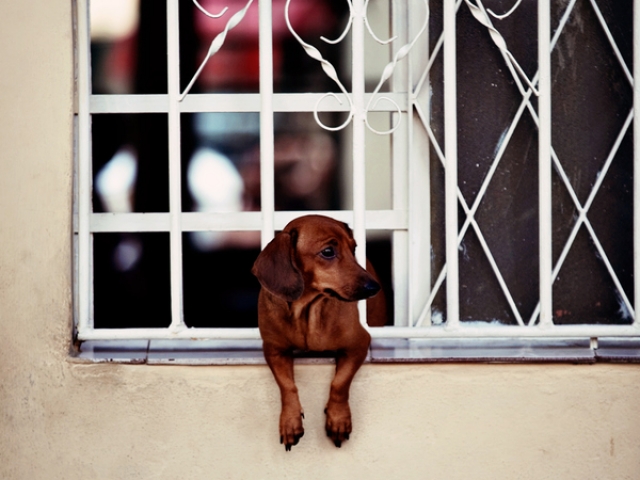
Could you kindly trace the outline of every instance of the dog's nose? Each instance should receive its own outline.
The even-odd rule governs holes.
[[[379,292],[381,288],[380,284],[376,281],[372,279],[370,279],[365,283],[363,287],[364,293],[364,297],[367,298],[373,296]]]

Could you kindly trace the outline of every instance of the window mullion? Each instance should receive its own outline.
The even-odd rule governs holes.
[[[366,197],[365,137],[366,131],[365,76],[364,72],[365,66],[364,52],[365,12],[363,0],[354,0],[353,5],[352,48],[352,99],[354,112],[353,121],[353,183],[354,237],[358,245],[356,252],[356,257],[361,266],[366,264],[366,227],[365,223]],[[360,301],[359,306],[361,324],[366,324],[366,302]]]
[[[447,326],[455,330],[459,324],[459,279],[458,256],[458,221],[457,148],[457,114],[456,27],[456,6],[454,1],[444,1],[443,9],[444,47],[444,97],[445,147],[445,214],[446,266]]]
[[[89,110],[89,100],[91,95],[90,76],[90,34],[88,0],[79,0],[77,4],[78,11],[77,22],[77,65],[78,71],[77,84],[78,98],[78,190],[77,194],[78,210],[78,305],[78,332],[93,329],[93,314],[91,306],[93,283],[91,262],[92,250],[92,241],[90,229],[90,219],[92,212],[91,130],[91,118]]]
[[[539,98],[538,102],[539,130],[538,140],[539,144],[539,246],[540,306],[540,317],[539,324],[544,327],[553,325],[552,308],[552,191],[551,126],[551,85],[550,4],[549,0],[538,0],[538,28]]]
[[[638,85],[640,77],[640,0],[635,0],[633,7],[633,33],[634,37],[633,48],[633,76],[634,80],[633,107],[634,112],[633,131],[633,212],[634,232],[633,237],[634,247],[634,305],[635,303],[634,324],[635,327],[640,327],[639,315],[640,307],[640,146],[640,114],[640,85]]]
[[[394,230],[392,238],[392,259],[394,295],[394,326],[408,326],[412,317],[411,308],[411,288],[412,284],[409,280],[411,269],[410,259],[414,259],[413,252],[409,247],[410,243],[409,233],[413,226],[412,212],[409,208],[409,196],[415,191],[410,187],[409,161],[412,144],[413,109],[412,96],[412,65],[407,56],[407,61],[400,63],[396,74],[391,77],[392,93],[402,93],[406,96],[407,110],[406,114],[392,114],[391,125],[399,124],[398,129],[391,134],[392,150],[392,209],[408,212],[410,225],[408,230]],[[390,14],[392,30],[391,37],[397,36],[398,41],[391,43],[395,47],[391,53],[392,57],[396,55],[398,49],[397,45],[405,45],[410,41],[411,25],[409,12],[413,6],[413,2],[390,2]],[[428,265],[426,271],[419,272],[428,278],[430,274]]]
[[[262,218],[262,227],[261,240],[263,248],[274,237],[274,213],[275,209],[274,178],[274,125],[273,102],[273,49],[272,16],[272,2],[268,0],[259,0],[259,62],[260,74],[259,78],[260,100],[260,191]]]
[[[185,328],[183,313],[182,250],[181,199],[181,148],[180,103],[179,36],[179,7],[178,0],[167,0],[167,7],[168,91],[169,101],[168,121],[169,125],[169,149],[170,229],[171,313],[171,330],[179,330]]]

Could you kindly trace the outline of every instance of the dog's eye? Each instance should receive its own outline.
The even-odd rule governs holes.
[[[330,246],[323,249],[320,253],[320,254],[323,258],[330,259],[335,257],[336,253],[334,247]]]

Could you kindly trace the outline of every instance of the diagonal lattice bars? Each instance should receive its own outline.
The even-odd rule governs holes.
[[[471,207],[467,203],[458,187],[457,194],[458,200],[465,213],[466,218],[458,236],[458,245],[460,245],[470,225],[473,228],[495,276],[519,326],[525,325],[521,314],[488,246],[475,217],[479,206],[484,197],[490,183],[525,109],[527,109],[535,123],[539,128],[539,119],[530,99],[538,79],[538,72],[531,82],[524,78],[527,88],[523,84],[523,72],[514,66],[515,60],[511,54],[505,51],[507,43],[502,43],[501,53],[523,98],[486,175]],[[588,218],[588,213],[624,137],[630,127],[634,111],[630,111],[609,153],[599,176],[592,188],[585,204],[581,204],[569,179],[555,151],[551,148],[552,162],[579,214],[552,273],[552,283],[556,278],[574,242],[580,227],[584,225],[593,241],[599,256],[606,268],[625,306],[635,319],[634,310],[604,249]],[[427,116],[417,101],[419,93],[442,47],[444,36],[444,31],[440,36],[424,71],[412,95],[413,105],[441,163],[445,166],[445,157],[436,139]],[[591,4],[610,45],[629,83],[633,86],[633,80],[628,68],[595,0],[591,0]],[[445,263],[439,274],[428,299],[414,324],[417,327],[430,323],[430,318],[427,318],[436,295],[444,281],[447,268]],[[572,0],[568,4],[560,20],[551,43],[552,52],[574,8],[576,1]],[[466,1],[470,8],[475,7],[474,17],[480,21],[479,15],[484,15],[483,25],[493,30],[493,38],[497,34],[487,13],[479,1],[480,9]],[[526,325],[534,325],[540,314],[540,302],[538,302]],[[456,10],[460,7],[462,0],[456,4]]]

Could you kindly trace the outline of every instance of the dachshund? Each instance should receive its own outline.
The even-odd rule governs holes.
[[[338,448],[347,439],[352,431],[351,413],[348,401],[350,386],[355,374],[366,358],[371,337],[359,320],[357,301],[373,297],[367,301],[368,323],[372,327],[386,324],[386,301],[376,274],[367,260],[367,271],[359,265],[354,256],[356,245],[351,229],[345,224],[325,216],[309,215],[294,219],[268,244],[256,259],[252,271],[261,284],[258,305],[258,324],[263,343],[264,355],[280,390],[282,406],[279,425],[281,443],[288,452],[304,434],[303,421],[304,416],[294,378],[293,359],[296,352],[329,352],[336,357],[336,369],[325,410],[327,435]]]

